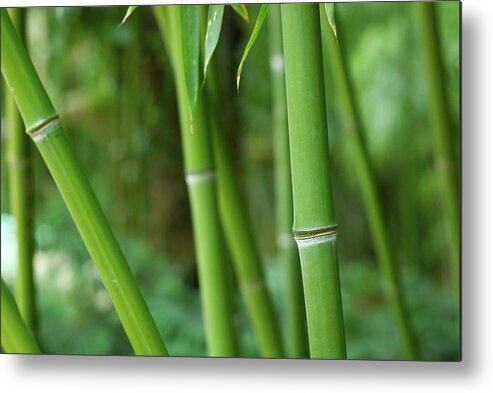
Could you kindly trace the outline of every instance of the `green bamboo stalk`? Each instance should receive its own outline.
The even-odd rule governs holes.
[[[284,283],[283,287],[285,339],[286,356],[292,358],[302,358],[309,357],[308,340],[306,326],[304,298],[300,262],[297,247],[292,235],[293,213],[293,208],[287,115],[286,100],[286,90],[284,70],[284,57],[283,53],[280,5],[272,4],[270,10],[268,18],[269,30],[269,43],[272,95],[273,130],[274,138],[274,164],[276,220],[278,258],[284,269]]]
[[[340,47],[344,45],[344,31],[341,23],[337,23],[337,40],[334,35],[321,8],[323,37],[328,50],[326,58],[330,63],[330,67],[335,81],[344,128],[349,138],[354,167],[357,174],[373,242],[382,276],[385,293],[394,313],[402,342],[403,358],[408,359],[415,359],[419,357],[419,353],[415,336],[411,323],[403,293],[401,281],[395,259],[390,244],[374,174],[368,151],[364,142],[364,136],[363,127],[355,100],[355,95],[346,63],[346,57]]]
[[[216,176],[214,166],[214,159],[210,143],[205,110],[204,95],[200,92],[193,114],[193,131],[192,127],[192,114],[189,109],[186,80],[181,47],[183,30],[181,22],[181,6],[166,6],[162,7],[152,7],[166,48],[172,64],[177,94],[187,186],[190,199],[195,246],[196,247],[201,299],[202,304],[208,355],[220,357],[231,357],[239,355],[236,333],[234,329],[229,276],[224,250],[223,237],[218,208],[216,190]]]
[[[4,351],[8,353],[27,354],[40,354],[41,350],[32,333],[22,318],[16,303],[10,291],[2,277],[1,282],[1,345]]]
[[[36,331],[35,287],[33,267],[34,237],[33,231],[34,211],[34,203],[31,154],[31,147],[28,136],[25,134],[24,125],[13,96],[7,91],[6,111],[7,115],[7,128],[9,135],[7,146],[7,160],[9,172],[9,187],[11,194],[11,210],[16,222],[17,253],[18,257],[18,267],[15,285],[15,296],[21,314],[25,322],[31,331]],[[22,41],[25,36],[25,8],[13,8],[8,11]]]
[[[221,116],[220,111],[222,107],[218,90],[217,92],[218,80],[217,74],[213,59],[209,68],[209,78],[206,88],[210,104],[208,114],[210,127],[212,135],[217,178],[217,185],[220,216],[223,224],[228,247],[232,256],[235,269],[242,293],[258,344],[261,357],[274,358],[281,358],[283,354],[281,337],[273,305],[266,285],[261,261],[248,218],[246,206],[235,179],[236,175],[227,149],[223,127],[220,120]]]
[[[328,143],[319,8],[317,4],[282,4],[281,8],[286,82],[294,212],[293,232],[300,254],[310,347],[310,357],[346,359],[346,349],[337,253],[337,226],[334,213],[329,166],[329,147]]]
[[[31,137],[39,150],[58,187],[85,244],[99,272],[101,278],[111,298],[135,353],[139,355],[167,355],[167,351],[145,302],[139,290],[121,250],[110,228],[102,210],[80,165],[70,146],[57,114],[37,74],[30,58],[5,9],[1,9],[1,43],[2,73],[15,99],[24,121],[27,132]]]
[[[455,288],[459,287],[460,274],[459,259],[459,205],[458,200],[459,190],[458,181],[452,149],[451,140],[453,134],[446,99],[443,62],[440,53],[440,40],[437,28],[436,13],[434,4],[430,2],[417,2],[416,6],[422,40],[424,72],[428,89],[428,94],[431,122],[431,131],[433,136],[435,152],[435,163],[439,186],[439,190],[445,218],[447,225],[450,259],[450,267],[451,279]]]

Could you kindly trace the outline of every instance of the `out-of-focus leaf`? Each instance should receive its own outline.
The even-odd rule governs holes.
[[[208,65],[217,45],[219,38],[221,30],[222,23],[224,11],[224,5],[210,5],[208,10],[207,27],[205,39],[205,48],[204,71],[204,81],[205,83],[207,69]]]
[[[248,11],[245,5],[243,4],[230,4],[234,11],[239,15],[247,22],[249,23],[249,16]]]
[[[120,22],[120,26],[123,25],[132,14],[138,6],[129,6],[127,9],[126,13],[121,23]]]
[[[337,41],[337,30],[335,18],[335,4],[333,3],[325,3],[324,6],[326,15],[328,19],[329,24]]]
[[[184,5],[181,8],[181,18],[182,32],[181,36],[182,44],[182,53],[188,99],[190,115],[192,116],[198,95],[199,83],[199,71],[200,49],[200,7]]]
[[[237,73],[237,88],[239,91],[239,87],[242,70],[246,59],[250,51],[256,40],[270,8],[270,4],[263,4],[259,12],[253,31],[250,37],[243,54]]]

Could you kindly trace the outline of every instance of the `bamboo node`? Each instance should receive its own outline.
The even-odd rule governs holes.
[[[295,242],[309,240],[322,237],[332,236],[337,234],[337,230],[338,228],[337,224],[331,226],[319,228],[311,230],[299,230],[293,229],[294,239],[297,241]]]
[[[185,177],[185,178],[187,185],[191,185],[202,182],[206,181],[211,180],[216,177],[215,176],[215,171],[211,169],[212,170],[204,170],[193,172],[187,173]]]
[[[27,132],[35,142],[42,140],[52,132],[62,126],[60,120],[57,116],[47,120],[43,122],[39,125],[31,129],[27,130]]]

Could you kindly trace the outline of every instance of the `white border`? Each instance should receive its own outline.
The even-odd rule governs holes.
[[[492,321],[493,279],[492,230],[493,214],[493,133],[492,110],[493,66],[491,45],[493,41],[492,0],[465,0],[463,6],[463,245],[463,363],[345,362],[324,361],[200,359],[146,359],[103,357],[25,357],[0,355],[0,384],[5,391],[72,392],[216,392],[310,392],[314,391],[399,393],[414,392],[491,392],[493,377],[493,325]],[[44,1],[2,1],[2,5],[37,5],[124,4],[128,2],[94,1],[90,2]],[[148,4],[154,2],[134,1],[130,4]]]

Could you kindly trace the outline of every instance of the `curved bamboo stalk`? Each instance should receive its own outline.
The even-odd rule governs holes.
[[[183,30],[181,23],[181,6],[152,7],[172,64],[177,94],[186,177],[192,215],[194,238],[197,256],[200,290],[208,352],[210,356],[229,357],[238,356],[238,344],[233,322],[230,280],[224,252],[224,245],[216,192],[216,177],[213,154],[208,132],[204,100],[204,95],[200,92],[193,115],[193,123],[188,100],[184,66],[181,47]]]
[[[363,129],[355,100],[354,92],[346,63],[346,58],[338,45],[344,45],[344,29],[339,22],[337,26],[338,39],[336,39],[330,28],[326,17],[322,16],[323,36],[328,48],[327,56],[337,89],[344,128],[349,138],[355,170],[357,174],[372,238],[382,276],[382,280],[386,296],[394,314],[402,343],[402,351],[405,359],[415,359],[419,357],[419,352],[417,343],[410,319],[403,293],[402,285],[395,259],[392,257],[392,253],[373,170],[368,152],[364,142]]]
[[[337,225],[335,219],[329,170],[329,154],[323,72],[320,20],[318,5],[312,4],[282,4],[281,8],[284,51],[285,56],[287,99],[294,211],[294,221],[293,230],[300,254],[308,327],[311,358],[333,358],[342,359],[346,357],[346,348],[338,264],[337,259]]]
[[[274,164],[276,220],[278,258],[283,267],[284,278],[283,283],[285,346],[287,356],[293,358],[304,358],[309,356],[303,289],[299,256],[295,241],[292,236],[293,208],[287,115],[286,100],[286,90],[284,70],[284,58],[282,44],[282,37],[280,5],[272,4],[270,10],[268,18],[269,30],[269,60],[271,72],[274,149]]]
[[[26,325],[21,315],[13,297],[2,277],[1,282],[1,344],[4,351],[8,353],[27,354],[40,354],[41,352],[40,348],[32,333]]]
[[[117,312],[135,353],[139,355],[167,355],[167,351],[150,313],[120,248],[111,230],[102,210],[80,165],[68,142],[57,114],[13,25],[5,9],[1,9],[1,41],[2,73],[15,99],[24,121],[27,132],[35,143],[52,175],[85,244],[95,264]]]

